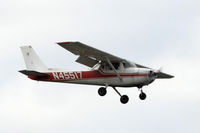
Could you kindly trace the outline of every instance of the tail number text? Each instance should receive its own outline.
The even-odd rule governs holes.
[[[55,80],[77,80],[82,79],[82,72],[54,72],[52,73]]]

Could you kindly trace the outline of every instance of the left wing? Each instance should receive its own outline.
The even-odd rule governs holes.
[[[116,62],[127,61],[123,59],[118,57],[102,51],[97,49],[84,44],[79,42],[60,42],[56,44],[58,44],[62,47],[74,54],[77,55],[79,55],[79,58],[75,61],[77,62],[86,65],[90,67],[92,67],[98,63],[99,61],[103,62],[107,62],[108,58],[110,61],[111,62]]]

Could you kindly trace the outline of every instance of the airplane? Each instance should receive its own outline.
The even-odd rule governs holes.
[[[140,92],[139,97],[142,101],[146,99],[146,95],[143,91],[142,87],[150,84],[157,79],[162,79],[173,78],[174,76],[164,73],[159,70],[153,69],[127,60],[113,55],[102,51],[87,45],[80,42],[58,42],[57,44],[72,53],[78,56],[76,62],[87,66],[91,68],[89,71],[70,71],[61,69],[49,68],[44,64],[31,46],[24,46],[20,47],[23,55],[27,70],[20,70],[19,72],[25,75],[29,78],[33,80],[40,81],[53,82],[66,83],[81,84],[103,86],[98,89],[98,94],[101,96],[105,96],[107,92],[107,87],[112,87],[115,91],[120,97],[120,103],[124,104],[128,103],[129,99],[128,95],[122,95],[115,87],[137,87]]]

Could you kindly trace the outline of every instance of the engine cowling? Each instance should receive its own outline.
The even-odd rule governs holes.
[[[149,72],[149,77],[151,78],[155,78],[153,79],[157,78],[158,75],[157,72],[155,72],[151,70]]]

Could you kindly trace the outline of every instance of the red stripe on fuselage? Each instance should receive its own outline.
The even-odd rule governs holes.
[[[84,78],[86,79],[90,78],[88,79],[97,78],[105,78],[116,77],[118,76],[114,73],[104,73],[100,71],[85,71],[81,72],[83,73],[83,80]],[[147,74],[143,74],[131,73],[121,73],[120,76],[123,77],[129,77],[138,76],[136,77],[141,76],[147,76]]]
[[[79,78],[73,78],[75,79],[69,78],[70,79],[63,78],[55,79],[54,75],[53,77],[53,72],[49,73],[46,73],[50,75],[47,79],[40,79],[43,80],[60,81],[66,81],[81,80],[93,79],[106,78],[115,78],[118,76],[114,73],[104,73],[101,71],[96,70],[94,71],[83,71],[82,70],[81,75],[82,76],[78,75]],[[146,73],[120,73],[120,76],[123,77],[145,77],[149,75]],[[58,74],[56,75],[61,75],[59,74],[65,75],[62,73],[70,73],[68,72],[54,72]],[[77,73],[75,72],[69,72],[72,73]]]

